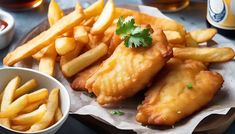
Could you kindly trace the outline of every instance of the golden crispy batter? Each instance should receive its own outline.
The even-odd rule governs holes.
[[[83,71],[78,73],[76,76],[76,77],[73,81],[71,85],[71,87],[75,90],[86,90],[85,85],[86,85],[86,81],[98,70],[101,63],[100,62],[88,68]]]
[[[207,71],[206,66],[202,63],[198,61],[194,61],[190,60],[184,62],[180,60],[172,58],[167,64],[158,76],[162,76],[161,78],[159,77],[155,84],[147,91],[145,100],[143,102],[138,108],[138,112],[136,118],[137,121],[144,124],[161,125],[174,125],[175,123],[188,116],[200,109],[211,101],[216,93],[221,87],[223,83],[223,79],[221,75],[215,72]]]
[[[147,48],[128,48],[121,44],[116,48],[114,52],[101,66],[96,73],[89,78],[86,83],[86,87],[89,91],[94,93],[97,97],[98,103],[103,104],[115,103],[116,102],[126,98],[132,96],[144,87],[149,81],[165,64],[172,55],[172,51],[169,47],[165,36],[162,31],[158,29],[153,34],[153,43],[151,47]]]

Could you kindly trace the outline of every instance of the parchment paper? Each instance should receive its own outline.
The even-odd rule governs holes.
[[[105,108],[96,103],[95,98],[91,97],[85,92],[72,90],[67,79],[65,79],[59,69],[58,64],[56,67],[56,78],[65,85],[70,95],[71,103],[71,108],[70,110],[72,114],[90,115],[96,118],[123,130],[131,129],[138,133],[149,133],[168,134],[187,134],[192,133],[197,125],[206,117],[212,114],[226,114],[230,109],[230,108],[235,106],[235,60],[229,62],[221,64],[211,64],[210,68],[220,73],[223,77],[225,81],[222,88],[216,96],[214,100],[205,108],[201,111],[175,125],[171,127],[157,127],[143,126],[139,123],[135,121],[136,110],[137,106],[143,99],[143,91],[131,99],[126,100],[119,105],[115,107],[110,108]],[[164,15],[157,9],[152,7],[142,6],[125,6],[125,7],[143,12],[153,16],[168,18]],[[235,51],[235,46],[230,41],[219,35],[215,36],[214,41],[209,42],[209,45],[212,45],[212,47],[232,47]],[[20,62],[15,66],[28,67],[35,69],[39,68],[37,63],[31,59],[26,60],[28,61]],[[120,110],[126,113],[122,116],[115,116],[109,113],[113,110]],[[220,45],[213,45],[217,43]],[[186,26],[187,28],[190,24]]]

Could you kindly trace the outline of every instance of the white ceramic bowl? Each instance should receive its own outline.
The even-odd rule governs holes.
[[[39,86],[38,89],[43,88],[47,88],[49,91],[53,89],[54,88],[59,88],[60,90],[60,102],[61,108],[63,115],[62,119],[53,125],[43,130],[32,133],[30,131],[30,134],[51,134],[55,133],[62,125],[65,121],[67,118],[69,113],[70,103],[69,95],[65,87],[58,81],[52,77],[48,75],[46,75],[35,70],[23,68],[15,67],[9,67],[5,68],[1,68],[0,71],[0,90],[4,89],[4,86],[13,78],[18,75],[22,78],[22,82],[20,83],[23,83],[33,78],[37,80]],[[23,133],[9,128],[4,127],[0,127],[0,133],[8,133],[12,134]],[[29,134],[29,133],[26,132],[22,134]]]
[[[0,49],[2,49],[8,46],[11,41],[14,34],[14,30],[15,26],[14,18],[8,13],[0,9],[0,19],[1,19],[8,23],[7,27],[2,31],[0,31]]]

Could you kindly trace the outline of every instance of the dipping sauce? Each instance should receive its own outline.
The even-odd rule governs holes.
[[[1,19],[0,20],[0,32],[4,30],[8,25],[8,23]]]

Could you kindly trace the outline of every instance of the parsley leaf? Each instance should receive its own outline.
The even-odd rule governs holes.
[[[150,28],[141,28],[140,26],[136,26],[135,23],[135,21],[133,17],[127,17],[125,20],[123,16],[121,16],[118,21],[117,24],[116,34],[119,35],[120,35],[121,39],[124,40],[124,45],[129,48],[136,47],[134,48],[141,47],[147,47],[151,45],[152,43],[151,31]]]
[[[119,110],[114,110],[110,112],[112,115],[116,115],[121,116],[125,114],[125,113]]]
[[[187,86],[188,89],[192,89],[193,87],[192,83],[188,83]]]

